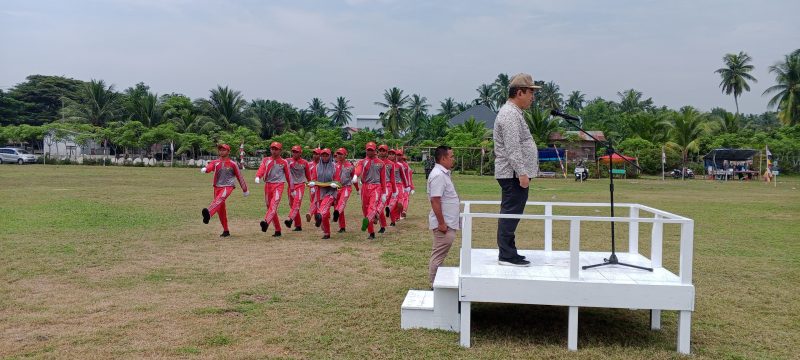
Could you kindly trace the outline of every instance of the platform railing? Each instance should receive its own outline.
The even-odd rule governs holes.
[[[653,223],[650,238],[651,251],[650,258],[652,268],[662,268],[663,240],[664,224],[678,224],[680,228],[680,250],[679,274],[682,284],[690,285],[692,281],[693,238],[694,222],[688,218],[640,204],[616,203],[615,208],[629,208],[628,215],[615,217],[605,216],[563,215],[554,214],[554,209],[574,207],[610,207],[609,203],[540,202],[527,202],[525,207],[542,207],[542,214],[523,214],[519,215],[507,214],[472,212],[473,205],[500,205],[500,201],[462,201],[463,206],[462,219],[462,241],[460,257],[460,276],[471,276],[472,231],[473,219],[480,218],[500,219],[500,218],[544,221],[544,252],[552,252],[553,221],[568,221],[570,225],[569,241],[570,261],[570,280],[579,280],[581,268],[579,262],[581,222],[606,222],[627,223],[629,231],[628,240],[628,252],[638,254],[639,236],[639,223]],[[653,217],[641,217],[648,214]]]

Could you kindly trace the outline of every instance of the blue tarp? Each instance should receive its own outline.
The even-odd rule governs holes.
[[[545,149],[538,149],[538,158],[539,162],[555,162],[559,161],[559,155],[563,162],[565,155],[565,149],[543,148]]]

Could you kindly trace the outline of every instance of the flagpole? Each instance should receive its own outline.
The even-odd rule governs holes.
[[[665,181],[665,163],[666,159],[664,146],[662,144],[662,181]]]

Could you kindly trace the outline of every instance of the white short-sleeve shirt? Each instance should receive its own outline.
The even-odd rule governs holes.
[[[441,197],[442,213],[445,222],[448,227],[455,230],[460,229],[460,200],[450,176],[451,171],[437,163],[430,173],[427,182],[427,193],[429,201],[433,197]],[[434,229],[438,227],[439,223],[432,209],[429,214],[429,229]]]

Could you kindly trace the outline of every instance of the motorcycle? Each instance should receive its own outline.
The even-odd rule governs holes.
[[[671,172],[671,176],[675,179],[679,179],[683,178],[688,179],[692,179],[694,178],[694,174],[692,170],[690,169],[688,167],[682,177],[681,169],[675,169]]]
[[[581,162],[575,167],[574,171],[575,181],[585,181],[587,180],[589,176],[588,170],[585,166],[584,168],[583,162]]]

